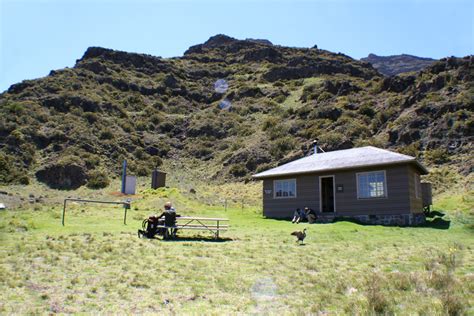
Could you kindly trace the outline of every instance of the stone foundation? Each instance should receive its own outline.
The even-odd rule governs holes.
[[[318,214],[317,223],[328,223],[332,222],[337,219],[345,220],[354,221],[364,224],[380,225],[393,226],[416,226],[425,223],[425,215],[422,213],[418,213],[414,214],[408,214],[386,215],[358,215],[348,216],[328,214]]]

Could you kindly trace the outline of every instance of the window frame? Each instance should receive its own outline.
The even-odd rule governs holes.
[[[387,199],[388,197],[387,182],[386,170],[375,170],[373,171],[369,171],[356,173],[356,181],[357,199],[360,200],[364,200],[383,199]],[[362,197],[360,196],[359,183],[359,177],[360,175],[364,175],[371,174],[372,173],[383,173],[384,178],[383,185],[384,195],[382,196],[370,197]]]
[[[288,179],[283,179],[273,180],[273,198],[276,199],[287,199],[296,198],[297,196],[297,179],[295,178],[292,178]],[[294,188],[295,188],[294,192],[294,196],[277,196],[276,186],[277,182],[286,182],[284,181],[288,182],[290,181],[294,181]]]

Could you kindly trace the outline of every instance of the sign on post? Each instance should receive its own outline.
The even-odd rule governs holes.
[[[136,191],[136,177],[134,176],[128,176],[127,174],[125,184],[125,190],[124,194],[130,195],[134,195]]]

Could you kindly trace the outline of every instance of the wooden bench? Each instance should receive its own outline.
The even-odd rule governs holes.
[[[170,226],[160,225],[156,227],[159,228],[166,229],[164,238],[167,239],[171,236],[170,229],[187,230],[206,230],[212,232],[214,235],[215,239],[219,239],[219,232],[228,230],[229,226],[228,224],[222,224],[222,222],[227,222],[230,220],[223,218],[194,217],[184,216],[176,217],[177,223],[175,226]]]

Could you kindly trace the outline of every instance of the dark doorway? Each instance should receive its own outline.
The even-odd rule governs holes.
[[[324,177],[320,178],[321,200],[321,211],[324,212],[333,212],[335,211],[334,190],[334,179],[331,175],[331,177]]]

